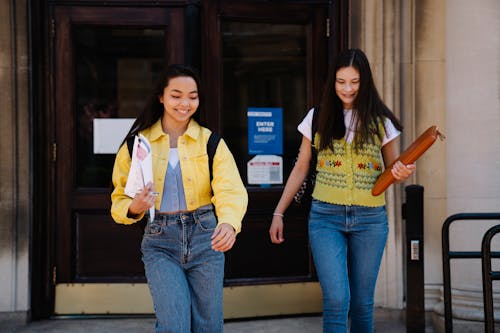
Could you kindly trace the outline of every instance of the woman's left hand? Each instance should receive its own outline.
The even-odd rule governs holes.
[[[212,242],[211,244],[214,251],[226,252],[232,248],[235,242],[236,238],[236,234],[234,228],[230,224],[226,223],[222,223],[217,226],[211,238]]]
[[[403,181],[407,179],[416,169],[416,165],[414,164],[410,164],[406,165],[401,162],[402,161],[397,161],[393,166],[391,170],[392,175],[399,181]]]

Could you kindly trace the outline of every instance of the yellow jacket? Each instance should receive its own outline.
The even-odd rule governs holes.
[[[232,154],[223,140],[219,142],[213,161],[213,177],[211,185],[208,165],[207,144],[211,132],[207,128],[201,127],[196,121],[191,120],[185,133],[178,140],[178,150],[187,207],[190,212],[202,206],[213,203],[219,223],[227,223],[233,226],[237,233],[241,231],[241,222],[246,211],[248,202],[248,195],[242,181]],[[131,224],[143,218],[144,214],[135,218],[128,217],[127,212],[132,200],[124,191],[131,163],[131,159],[126,143],[120,147],[115,160],[112,177],[114,189],[111,195],[112,204],[111,209],[111,214],[116,223]],[[155,208],[159,210],[162,199],[164,180],[169,159],[170,146],[168,134],[163,132],[160,118],[155,124],[140,132],[151,142],[154,185],[159,194],[155,202]]]

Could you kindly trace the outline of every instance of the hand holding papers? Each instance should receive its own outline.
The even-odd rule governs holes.
[[[141,134],[134,139],[131,164],[125,188],[125,194],[132,198],[133,198],[144,189],[145,184],[153,181],[151,150],[151,146],[148,140]],[[153,205],[149,210],[151,219],[154,219],[155,206]]]

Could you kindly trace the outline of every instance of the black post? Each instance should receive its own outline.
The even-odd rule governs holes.
[[[420,333],[425,331],[424,280],[424,234],[423,215],[424,211],[423,198],[423,187],[419,185],[410,185],[405,188],[406,194],[406,202],[403,206],[403,217],[406,221],[406,333]]]

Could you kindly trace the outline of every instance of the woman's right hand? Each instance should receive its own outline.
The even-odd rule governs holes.
[[[133,216],[142,214],[155,204],[155,201],[158,194],[154,190],[154,186],[152,182],[149,182],[140,193],[136,194],[131,203],[128,210],[128,214]]]
[[[280,244],[284,242],[283,231],[283,217],[281,216],[274,215],[273,217],[271,226],[269,230],[270,238],[271,238],[271,242],[275,244]]]

